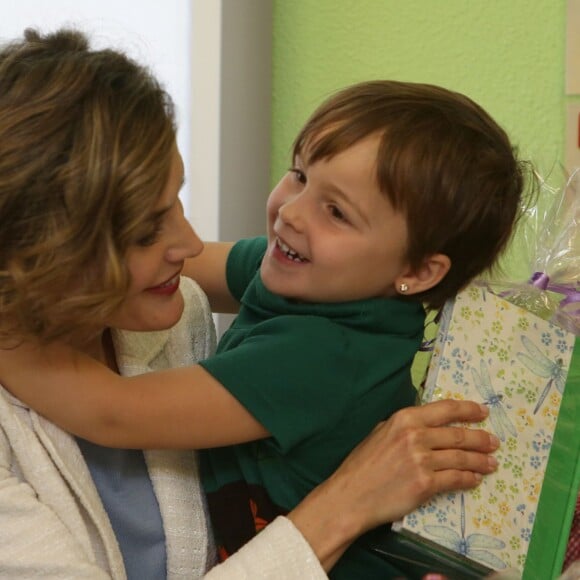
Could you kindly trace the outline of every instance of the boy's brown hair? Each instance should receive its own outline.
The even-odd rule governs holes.
[[[392,81],[371,81],[349,87],[332,96],[314,112],[294,141],[293,156],[301,155],[309,163],[332,157],[373,133],[381,136],[376,162],[376,182],[395,208],[406,215],[409,240],[407,260],[417,268],[426,257],[438,253],[447,255],[451,261],[450,271],[434,288],[408,298],[423,300],[430,308],[438,308],[475,277],[494,266],[499,255],[505,249],[521,211],[527,165],[520,161],[504,130],[478,105],[465,96],[436,86]]]
[[[30,336],[45,341],[54,339],[89,340],[87,333],[100,331],[104,320],[118,307],[128,289],[129,277],[124,258],[128,248],[146,234],[147,220],[166,184],[175,137],[175,127],[172,101],[149,72],[121,53],[113,50],[92,51],[84,34],[64,29],[44,36],[27,29],[22,40],[0,47],[0,340]]]

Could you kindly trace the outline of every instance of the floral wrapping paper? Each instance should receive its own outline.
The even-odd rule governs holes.
[[[498,297],[483,287],[473,285],[466,289],[444,308],[423,395],[423,402],[448,398],[473,400],[485,403],[490,409],[489,418],[480,425],[500,437],[501,445],[495,455],[498,461],[498,471],[485,477],[476,490],[438,495],[403,519],[396,528],[412,532],[496,570],[514,568],[523,571],[543,480],[575,340],[574,335]]]

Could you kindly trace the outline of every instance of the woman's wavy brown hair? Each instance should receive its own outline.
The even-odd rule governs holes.
[[[531,166],[520,160],[505,131],[478,105],[464,95],[431,85],[384,80],[366,82],[349,87],[332,96],[315,111],[295,140],[293,154],[303,156],[309,164],[336,155],[368,136],[376,134],[381,137],[376,160],[376,183],[395,208],[401,210],[406,216],[409,237],[407,255],[410,264],[417,267],[430,255],[441,253],[451,258],[451,269],[435,288],[407,298],[425,302],[429,307],[438,308],[475,277],[492,268],[509,241],[522,209],[526,204],[524,193],[526,185],[530,186],[530,201],[537,189]]]
[[[22,40],[5,45],[0,51],[0,341],[33,337],[41,341],[60,339],[69,341],[88,340],[99,330],[124,297],[130,282],[125,260],[127,249],[146,233],[147,220],[167,182],[176,129],[171,99],[147,70],[116,50],[90,50],[87,38],[76,30],[62,30],[46,35],[27,29]]]

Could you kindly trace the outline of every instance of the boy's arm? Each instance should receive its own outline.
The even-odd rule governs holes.
[[[197,256],[186,260],[182,274],[196,281],[206,294],[213,312],[230,313],[237,313],[239,309],[239,302],[231,295],[226,278],[226,264],[229,253],[234,244],[230,242],[204,242],[204,250]]]
[[[245,442],[267,437],[269,433],[224,387],[199,365],[148,373],[132,377],[121,377],[93,359],[64,346],[54,345],[37,348],[21,345],[14,350],[0,352],[0,383],[17,397],[66,431],[103,446],[124,448],[207,448]]]

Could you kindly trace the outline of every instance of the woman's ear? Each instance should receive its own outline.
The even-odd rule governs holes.
[[[410,295],[420,293],[428,290],[434,287],[443,279],[450,269],[451,265],[451,261],[449,257],[443,254],[435,254],[426,258],[418,268],[404,272],[395,280],[397,293],[405,295]]]

